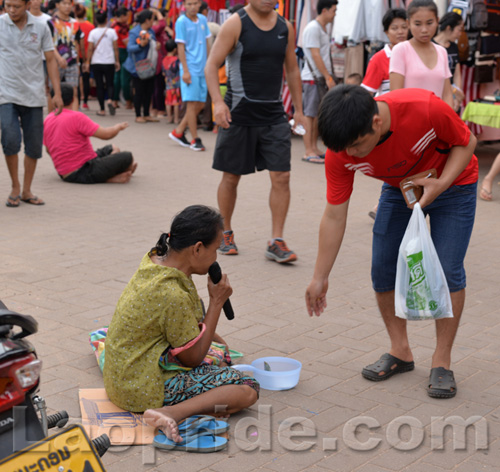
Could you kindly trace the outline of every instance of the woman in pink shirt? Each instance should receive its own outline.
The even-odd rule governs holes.
[[[453,97],[450,80],[451,74],[449,67],[446,49],[432,42],[438,27],[438,14],[436,4],[431,0],[414,0],[410,5],[407,11],[409,25],[412,38],[393,47],[390,63],[390,91],[405,88],[419,88],[428,90],[433,92],[453,108]]]

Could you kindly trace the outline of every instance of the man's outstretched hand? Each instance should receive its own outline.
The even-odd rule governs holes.
[[[323,281],[316,281],[314,278],[309,285],[306,291],[305,297],[308,314],[312,317],[314,315],[319,316],[324,310],[327,306],[326,298],[326,294],[328,290],[328,278]]]

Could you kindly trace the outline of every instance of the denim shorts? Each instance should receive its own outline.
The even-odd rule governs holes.
[[[42,157],[43,134],[43,107],[27,107],[11,103],[0,105],[1,141],[3,152],[6,156],[17,155],[20,151],[23,138],[25,155],[33,159],[38,159]]]
[[[464,260],[470,239],[475,218],[477,183],[464,185],[452,186],[444,192],[432,203],[423,209],[425,216],[429,215],[431,235],[434,244],[446,277],[450,292],[456,292],[466,288],[466,276],[464,266]],[[399,248],[413,210],[408,209],[400,189],[384,183],[382,189],[373,230],[372,265],[372,282],[375,292],[393,291],[395,287],[396,269]]]
[[[204,76],[191,76],[191,84],[186,84],[181,78],[180,82],[181,96],[183,102],[187,102],[192,101],[205,103],[207,96],[207,86],[206,81]]]

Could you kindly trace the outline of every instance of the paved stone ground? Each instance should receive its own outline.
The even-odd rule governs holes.
[[[286,230],[286,240],[299,256],[298,263],[284,267],[264,259],[264,249],[271,230],[267,203],[270,178],[265,172],[242,179],[234,221],[240,256],[219,258],[235,289],[231,300],[237,317],[231,323],[221,317],[220,332],[232,346],[246,354],[245,362],[266,355],[290,356],[304,363],[300,383],[294,390],[283,392],[263,391],[259,402],[249,411],[231,418],[231,441],[227,451],[205,455],[155,451],[150,447],[116,448],[103,457],[108,471],[212,470],[319,471],[325,470],[367,472],[396,471],[493,471],[499,468],[500,399],[499,316],[500,295],[496,262],[500,257],[497,220],[500,209],[500,189],[495,186],[493,203],[478,202],[477,220],[466,262],[468,273],[467,301],[454,352],[454,371],[460,387],[456,398],[442,401],[429,398],[425,391],[434,340],[434,328],[431,322],[412,322],[410,332],[416,363],[415,371],[376,385],[361,378],[360,369],[387,350],[387,337],[376,307],[370,282],[371,222],[367,214],[376,200],[380,184],[361,175],[357,176],[343,248],[330,280],[329,309],[319,318],[308,318],[302,296],[311,277],[316,253],[318,227],[325,200],[324,167],[301,162],[303,147],[299,138],[293,138],[292,200]],[[88,332],[110,322],[117,299],[145,253],[151,248],[176,212],[192,203],[216,204],[216,190],[220,175],[210,168],[215,134],[200,132],[208,152],[196,153],[173,144],[167,136],[172,126],[164,123],[135,125],[132,114],[119,109],[117,118],[98,118],[103,125],[126,118],[132,125],[113,142],[135,154],[140,166],[130,185],[82,186],[60,182],[47,155],[40,162],[33,190],[48,202],[39,208],[23,204],[17,210],[0,206],[1,299],[13,310],[34,315],[40,323],[40,332],[33,339],[44,363],[41,392],[51,408],[64,409],[79,419],[78,388],[102,387],[102,378],[88,342]],[[465,419],[475,416],[482,418],[475,431],[470,427],[465,437],[453,436],[450,428],[441,436],[437,417]],[[478,149],[481,177],[486,172],[499,147],[481,145]],[[0,181],[6,199],[10,183],[4,166]],[[205,278],[195,278],[202,296],[207,296]],[[362,425],[354,437],[352,427],[360,416]],[[445,446],[438,449],[440,436]]]

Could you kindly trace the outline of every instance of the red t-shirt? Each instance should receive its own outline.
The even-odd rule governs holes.
[[[65,175],[75,171],[81,167],[88,161],[96,157],[96,153],[93,148],[91,143],[89,137],[94,135],[99,128],[98,124],[94,122],[84,114],[80,112],[71,110],[65,108],[58,116],[53,111],[44,119],[44,137],[43,141],[53,161],[55,168],[59,175]]]
[[[117,22],[113,22],[115,23],[112,23],[112,28],[116,31],[118,38],[117,43],[117,47],[120,49],[127,49],[127,44],[123,41],[126,40],[129,36],[129,31],[130,29],[128,24],[123,25],[123,24]]]
[[[377,96],[384,94],[390,91],[390,85],[389,68],[391,52],[389,45],[386,45],[383,50],[377,52],[370,60],[363,81],[361,85],[372,93],[376,93]]]
[[[334,205],[343,203],[349,199],[352,192],[355,171],[359,170],[363,173],[397,187],[403,178],[434,168],[440,176],[447,161],[449,151],[452,146],[465,146],[469,143],[470,131],[453,109],[431,92],[421,89],[400,89],[375,99],[387,103],[391,115],[390,136],[376,146],[368,156],[361,158],[350,156],[344,151],[338,153],[328,150],[326,154],[325,167],[327,182],[327,201]],[[474,155],[469,164],[453,183],[453,185],[463,185],[476,182],[478,178],[478,164],[477,159]]]
[[[83,37],[84,41],[85,53],[87,56],[88,48],[88,39],[90,32],[91,31],[95,28],[93,24],[89,21],[79,22],[80,29],[82,32],[84,36]],[[80,53],[80,59],[82,56],[81,51]]]

